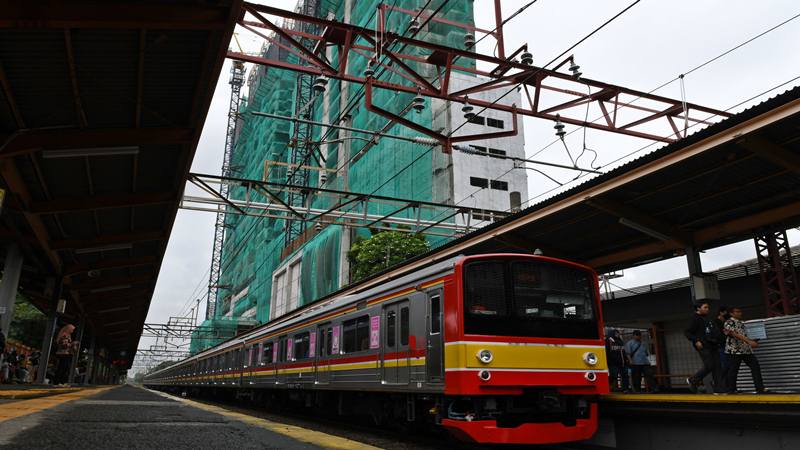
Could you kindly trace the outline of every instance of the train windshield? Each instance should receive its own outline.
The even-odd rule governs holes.
[[[465,334],[474,334],[531,337],[572,338],[598,338],[598,329],[595,318],[594,305],[594,283],[590,272],[579,268],[547,261],[512,261],[479,261],[466,264],[464,270]]]

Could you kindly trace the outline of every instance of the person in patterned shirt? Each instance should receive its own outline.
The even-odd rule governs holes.
[[[758,347],[758,342],[748,338],[744,322],[741,320],[742,316],[742,309],[736,306],[729,311],[731,317],[725,322],[724,331],[727,336],[725,348],[725,352],[728,356],[730,365],[727,375],[727,385],[729,393],[736,393],[736,385],[739,369],[743,361],[750,369],[757,393],[762,393],[766,392],[764,385],[759,363],[753,352],[753,348]]]

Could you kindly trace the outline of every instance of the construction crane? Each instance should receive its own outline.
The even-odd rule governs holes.
[[[231,85],[231,94],[229,106],[226,138],[221,172],[222,176],[230,176],[231,156],[235,140],[242,86],[245,78],[245,70],[244,63],[239,61],[232,61],[229,84]],[[220,205],[217,210],[210,272],[209,278],[207,298],[206,319],[214,317],[216,308],[217,299],[220,287],[219,281],[222,261],[222,254],[225,231],[226,206]],[[228,186],[223,185],[220,192],[221,196],[227,199],[229,194]],[[233,35],[240,52],[243,52],[237,36]]]

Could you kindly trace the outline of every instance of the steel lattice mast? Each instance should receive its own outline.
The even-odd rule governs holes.
[[[235,142],[236,128],[241,97],[241,89],[243,84],[245,72],[244,62],[233,61],[229,83],[231,87],[231,94],[228,115],[227,130],[221,174],[228,177],[230,173],[232,151]],[[226,206],[220,205],[217,210],[211,265],[208,288],[206,318],[212,318],[215,312],[218,293],[222,259],[222,253],[225,231]],[[228,199],[229,189],[228,185],[221,185],[220,195],[224,198]]]

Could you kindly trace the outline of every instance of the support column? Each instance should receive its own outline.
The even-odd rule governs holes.
[[[23,258],[19,247],[16,243],[12,243],[7,246],[2,278],[0,282],[0,329],[4,334],[8,335],[13,315],[16,298],[23,262]]]
[[[90,384],[93,374],[93,368],[95,359],[94,355],[95,351],[95,338],[94,333],[92,333],[88,348],[86,367],[86,372],[84,376],[83,385]]]
[[[84,317],[81,317],[79,324],[78,324],[76,340],[81,343],[78,347],[77,351],[73,356],[71,361],[69,374],[68,379],[68,383],[73,383],[75,376],[75,370],[77,366],[78,361],[80,357],[81,350],[84,331],[86,325],[86,321]]]
[[[702,265],[699,252],[693,247],[689,247],[685,249],[687,261],[689,272],[689,276],[696,275],[700,275],[703,273],[702,269]]]
[[[41,353],[36,380],[37,384],[44,384],[46,376],[47,368],[52,348],[53,338],[58,317],[57,308],[59,299],[61,295],[63,279],[60,275],[48,281],[52,285],[51,300],[51,310],[48,315],[47,322],[41,348]]]

